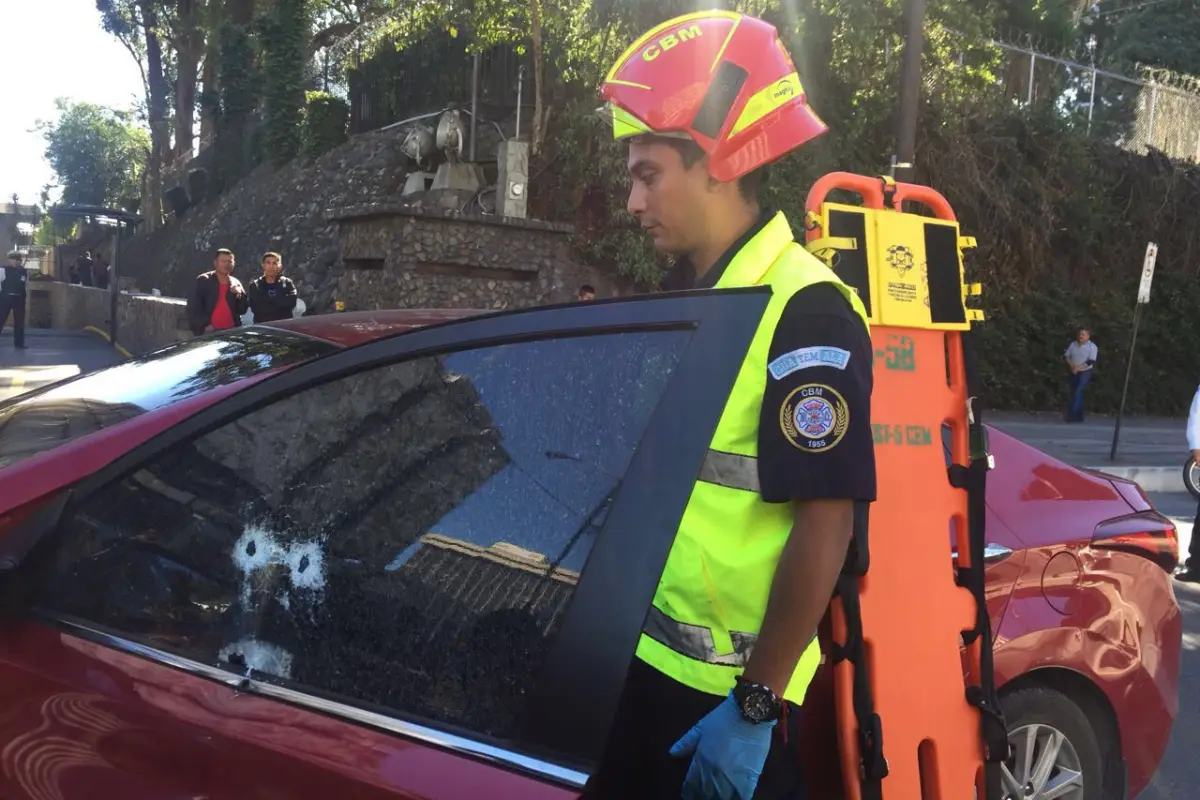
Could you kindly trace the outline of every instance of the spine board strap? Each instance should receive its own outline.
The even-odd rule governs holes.
[[[993,654],[993,640],[985,597],[986,485],[990,462],[979,394],[978,367],[970,332],[962,332],[961,337],[969,406],[970,461],[968,466],[954,464],[949,467],[950,483],[968,492],[968,535],[971,567],[956,568],[956,583],[972,592],[976,606],[976,619],[974,628],[962,632],[964,646],[970,646],[979,640],[979,684],[966,687],[966,700],[980,711],[981,732],[985,749],[985,796],[980,800],[998,800],[1002,799],[1001,766],[1009,755],[1007,730],[995,685]]]
[[[882,800],[882,781],[890,772],[883,750],[882,718],[876,713],[872,689],[866,663],[859,591],[859,579],[867,574],[870,561],[868,531],[869,503],[856,503],[854,509],[853,538],[847,558],[836,584],[835,595],[840,599],[846,626],[846,642],[833,644],[833,662],[849,661],[853,668],[853,703],[858,729],[858,741],[861,759],[860,770],[862,800]]]

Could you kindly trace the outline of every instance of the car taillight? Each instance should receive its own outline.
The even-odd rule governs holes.
[[[1179,546],[1177,531],[1173,521],[1152,510],[1106,520],[1098,525],[1092,538],[1092,546],[1100,549],[1115,550],[1142,556],[1153,561],[1167,572],[1173,571],[1178,564]]]

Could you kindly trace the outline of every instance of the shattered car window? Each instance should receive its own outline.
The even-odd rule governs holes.
[[[90,620],[163,649],[237,672],[243,671],[496,737],[509,738],[519,729],[524,695],[531,687],[615,493],[691,332],[658,331],[535,341],[471,350],[378,368],[298,393],[172,450],[94,497],[73,519],[54,573],[45,578],[41,604],[54,611]]]

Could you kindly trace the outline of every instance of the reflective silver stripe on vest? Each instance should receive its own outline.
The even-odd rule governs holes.
[[[735,652],[728,654],[718,654],[711,630],[701,626],[675,621],[653,605],[648,615],[643,632],[652,639],[676,652],[702,662],[723,666],[744,667],[748,661],[757,639],[757,634],[730,631],[730,637]]]
[[[710,449],[703,462],[697,480],[731,488],[760,493],[760,488],[757,461],[755,457],[739,455]]]
[[[728,632],[735,652],[729,654],[719,654],[716,649],[713,635],[709,628],[678,621],[671,618],[655,606],[651,606],[643,631],[644,634],[675,652],[699,661],[722,666],[745,667],[757,641],[757,634],[734,631]],[[807,644],[811,645],[818,637],[815,632]],[[824,654],[820,661],[824,664]]]

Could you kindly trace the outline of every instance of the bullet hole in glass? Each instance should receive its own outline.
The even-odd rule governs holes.
[[[301,573],[305,572],[308,567],[310,563],[310,559],[308,555],[304,555],[300,560],[298,568],[298,572]]]
[[[246,554],[251,557],[255,555],[257,548],[255,541],[252,540],[247,543],[246,548]]]

